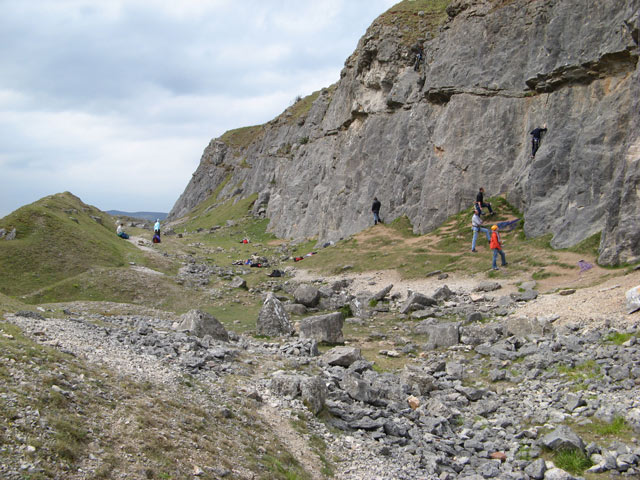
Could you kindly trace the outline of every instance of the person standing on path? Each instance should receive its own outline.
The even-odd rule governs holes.
[[[476,243],[478,235],[478,232],[484,232],[486,236],[488,242],[490,242],[491,238],[489,230],[486,228],[481,226],[483,222],[476,210],[472,217],[472,228],[473,232],[472,247],[471,252],[476,252]]]
[[[154,225],[154,233],[160,234],[160,223],[159,219],[157,219]]]
[[[507,264],[505,255],[502,249],[502,245],[497,225],[493,225],[491,228],[492,231],[490,243],[490,247],[493,251],[492,270],[499,270],[496,263],[497,257],[499,253],[502,261],[502,266],[506,266]]]
[[[372,210],[374,218],[374,225],[378,225],[377,224],[382,222],[379,215],[381,204],[377,197],[374,197],[374,200],[372,206]]]
[[[483,198],[484,194],[484,188],[480,187],[479,191],[476,197],[477,210],[480,210],[480,213],[482,208],[487,207],[489,211],[489,215],[493,215],[493,211],[491,206],[490,203],[485,203]],[[482,214],[481,212],[480,215]]]
[[[545,123],[542,128],[536,128],[529,133],[532,135],[532,149],[531,158],[533,159],[539,147],[542,133],[547,131],[546,124],[547,123]]]

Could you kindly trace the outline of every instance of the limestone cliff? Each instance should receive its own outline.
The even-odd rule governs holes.
[[[480,185],[491,196],[503,194],[524,213],[526,235],[535,236],[551,233],[553,247],[568,247],[602,231],[599,262],[609,264],[640,259],[640,124],[640,68],[638,64],[638,12],[640,0],[455,0],[444,9],[439,1],[403,1],[374,21],[346,62],[338,83],[297,102],[277,118],[264,125],[229,132],[209,144],[193,177],[169,215],[180,218],[218,188],[222,198],[260,193],[259,202],[265,205],[271,231],[280,237],[336,239],[370,226],[370,205],[375,194],[381,201],[385,221],[407,214],[418,234],[432,230],[450,215],[470,206]],[[545,123],[548,128],[535,159],[530,158],[530,130]],[[413,63],[418,46],[424,47],[424,61],[416,72]]]

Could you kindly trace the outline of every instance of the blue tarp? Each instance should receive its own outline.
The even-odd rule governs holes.
[[[499,222],[498,221],[497,225],[500,231],[504,231],[509,232],[515,229],[518,225],[520,221],[520,219],[513,219],[515,220]]]

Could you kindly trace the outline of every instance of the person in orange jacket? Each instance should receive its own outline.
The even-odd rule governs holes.
[[[499,253],[502,261],[502,266],[506,266],[507,264],[505,255],[502,249],[501,239],[499,234],[497,225],[493,225],[491,228],[492,231],[490,243],[490,247],[493,251],[493,257],[492,266],[493,270],[499,270],[496,263],[497,257]]]

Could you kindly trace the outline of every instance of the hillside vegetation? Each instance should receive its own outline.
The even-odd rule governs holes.
[[[10,241],[0,241],[0,263],[7,274],[0,277],[0,293],[13,297],[34,295],[38,291],[73,278],[95,268],[122,268],[132,262],[145,262],[145,255],[131,243],[124,241],[115,235],[116,224],[114,218],[92,206],[87,205],[69,192],[46,197],[29,205],[24,206],[0,220],[0,228],[10,231],[15,228],[17,233],[16,238]]]
[[[0,241],[0,259],[13,275],[0,278],[0,304],[42,304],[76,300],[121,302],[142,305],[182,313],[196,305],[218,316],[222,321],[239,322],[244,330],[251,329],[262,300],[259,295],[246,294],[240,298],[228,286],[230,273],[242,270],[233,261],[244,261],[255,255],[266,258],[272,268],[300,267],[326,276],[348,271],[353,273],[394,269],[405,279],[421,278],[434,271],[505,278],[527,275],[552,289],[571,281],[580,271],[577,261],[583,258],[595,264],[599,236],[595,236],[577,247],[569,250],[551,250],[548,237],[526,240],[521,222],[513,232],[503,233],[510,269],[497,272],[489,271],[491,254],[483,234],[479,235],[477,253],[470,253],[471,231],[470,226],[471,208],[456,214],[435,231],[426,235],[415,235],[407,217],[402,217],[389,224],[376,225],[326,248],[319,247],[315,239],[291,243],[278,239],[267,231],[269,220],[253,217],[248,213],[256,196],[219,201],[215,192],[189,215],[170,226],[181,235],[165,235],[161,244],[152,246],[155,251],[142,250],[116,236],[114,219],[68,193],[51,196],[20,209],[0,221],[4,228],[16,227],[18,234],[14,241]],[[178,272],[179,265],[188,259],[206,267],[224,269],[228,274],[210,277],[206,285],[184,289],[185,280]],[[494,222],[520,218],[520,213],[499,196],[491,199],[498,214],[487,221]],[[242,273],[250,289],[271,280],[266,275],[271,269],[245,269]],[[150,246],[151,231],[129,228],[129,232]],[[297,265],[290,258],[316,252]],[[617,269],[604,270],[595,267],[605,276]],[[93,217],[103,218],[103,224],[99,224]],[[249,244],[240,243],[247,237]]]

